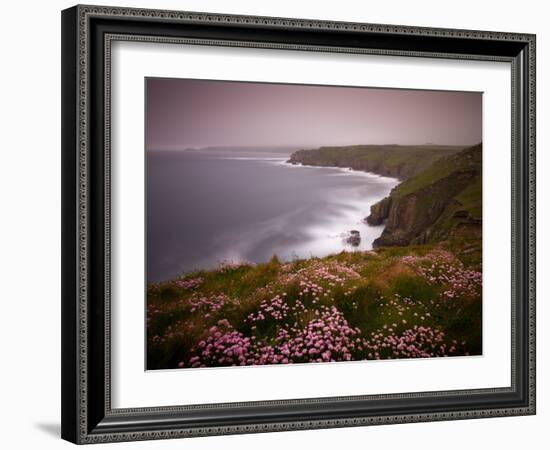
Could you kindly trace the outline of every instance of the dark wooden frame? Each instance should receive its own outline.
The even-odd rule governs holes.
[[[241,16],[89,6],[76,6],[62,12],[62,438],[77,443],[86,443],[334,427],[531,414],[535,414],[535,35],[523,34]],[[297,50],[506,61],[512,65],[512,265],[512,382],[511,387],[440,392],[256,402],[247,403],[129,409],[112,409],[110,399],[110,128],[110,43],[114,40],[131,40],[253,47]]]

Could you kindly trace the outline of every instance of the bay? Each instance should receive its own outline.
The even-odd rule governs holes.
[[[286,261],[296,258],[321,257],[342,251],[370,250],[372,243],[382,232],[384,226],[369,226],[362,219],[369,214],[370,206],[385,197],[399,183],[396,179],[340,168],[297,166],[286,163],[293,149],[233,148],[227,149],[169,152],[148,150],[146,172],[146,258],[148,283],[164,281],[195,270],[215,268],[221,264],[247,261],[255,263],[265,262],[275,255],[281,260]],[[353,246],[346,242],[346,234],[351,230],[359,230],[361,238],[359,245]]]

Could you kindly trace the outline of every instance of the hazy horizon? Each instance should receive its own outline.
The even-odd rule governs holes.
[[[442,145],[465,146],[474,145],[482,141],[482,93],[358,87],[349,87],[205,80],[148,78],[146,82],[146,149],[152,151],[202,149],[210,147],[256,147],[317,148],[323,146],[376,145]]]
[[[450,144],[428,143],[402,144],[386,143],[388,144],[372,144],[364,143],[344,145],[335,145],[331,146],[315,144],[316,145],[277,145],[277,146],[262,144],[232,145],[208,145],[197,147],[191,147],[187,146],[167,148],[149,148],[149,150],[156,151],[170,152],[185,151],[202,151],[214,149],[232,150],[263,149],[275,150],[294,149],[314,150],[323,147],[341,147],[343,148],[351,146],[397,146],[404,147],[423,146],[446,147],[470,147],[482,143],[482,140],[474,144]]]

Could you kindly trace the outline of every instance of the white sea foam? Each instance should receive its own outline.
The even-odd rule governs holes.
[[[371,172],[355,170],[351,168],[347,167],[325,166],[306,165],[300,164],[295,164],[288,162],[289,159],[279,160],[278,164],[288,167],[300,169],[329,170],[333,173],[328,176],[347,176],[364,177],[370,180],[379,182],[381,183],[398,184],[399,180],[395,178],[381,175]]]
[[[152,167],[149,198],[155,199],[148,204],[148,244],[152,250],[148,254],[148,276],[150,280],[170,279],[179,273],[213,268],[225,260],[238,261],[265,262],[275,253],[282,261],[297,258],[321,257],[342,251],[371,250],[373,241],[383,232],[383,226],[370,226],[363,222],[372,205],[388,195],[393,187],[400,182],[396,179],[344,168],[294,165],[286,162],[290,155],[248,155],[243,153],[228,155],[155,155],[156,161]],[[355,248],[344,239],[351,230],[359,230],[361,239]],[[167,213],[171,220],[163,220]],[[171,202],[166,203],[167,192]]]

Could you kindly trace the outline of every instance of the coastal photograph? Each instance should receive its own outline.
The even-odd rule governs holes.
[[[222,367],[471,356],[482,355],[482,92],[467,92],[161,78],[145,78],[146,276],[146,370]]]

